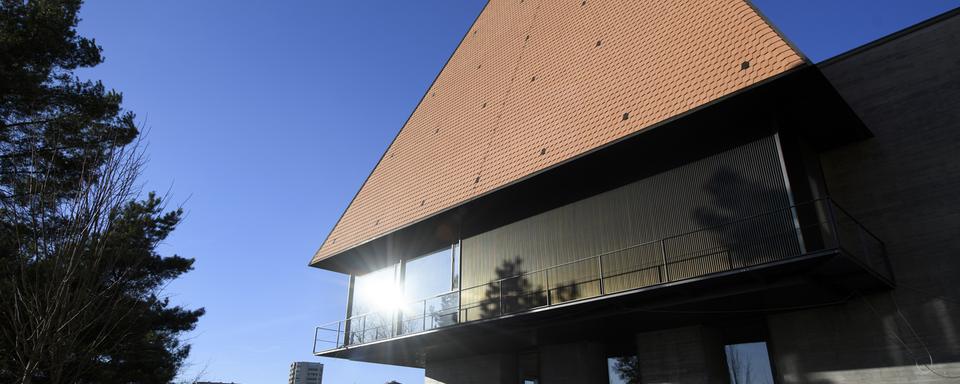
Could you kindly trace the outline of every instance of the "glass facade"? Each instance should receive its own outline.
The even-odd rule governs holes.
[[[456,277],[453,273],[454,264],[454,256],[453,247],[451,247],[423,256],[405,262],[404,279],[404,295],[405,301],[410,302],[434,296],[451,291],[456,287]]]
[[[394,265],[363,275],[354,277],[349,327],[350,343],[360,343],[373,341],[391,337],[394,329],[396,308],[401,304],[402,297],[399,293],[399,265]]]
[[[459,300],[459,294],[454,291],[458,288],[459,278],[459,246],[455,245],[405,262],[403,283],[404,301],[405,305],[402,311],[403,325],[401,332],[405,334],[423,331],[456,323]]]
[[[352,289],[351,309],[349,315],[350,343],[364,343],[391,337],[398,334],[409,334],[457,323],[459,296],[456,290],[459,286],[459,243],[450,247],[418,257],[363,275],[355,276]]]

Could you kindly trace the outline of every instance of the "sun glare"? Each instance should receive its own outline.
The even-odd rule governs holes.
[[[392,281],[379,280],[371,283],[370,289],[364,291],[364,302],[370,303],[372,311],[383,312],[396,311],[403,307],[403,296],[400,288]]]

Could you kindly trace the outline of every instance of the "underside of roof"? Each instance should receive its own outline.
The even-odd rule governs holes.
[[[804,64],[806,60],[794,49],[745,0],[573,0],[492,0],[489,2],[311,261],[311,265],[533,174]]]

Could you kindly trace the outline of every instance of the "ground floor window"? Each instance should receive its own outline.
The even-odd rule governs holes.
[[[752,342],[750,343],[729,344],[724,346],[726,362],[731,384],[773,384],[774,382],[772,370],[766,342]]]
[[[641,383],[640,366],[638,357],[635,355],[627,355],[629,356],[607,357],[607,364],[608,379],[610,384],[637,384]]]
[[[521,352],[518,356],[519,382],[522,384],[539,384],[540,371],[539,354],[537,351],[527,351],[525,352]]]

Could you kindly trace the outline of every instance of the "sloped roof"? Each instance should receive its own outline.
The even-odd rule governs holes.
[[[490,0],[463,40],[311,261],[315,263],[559,163],[784,72],[806,62],[745,0],[736,0]]]

